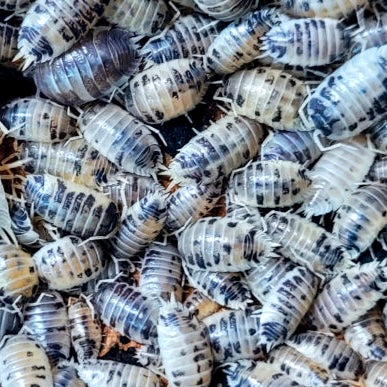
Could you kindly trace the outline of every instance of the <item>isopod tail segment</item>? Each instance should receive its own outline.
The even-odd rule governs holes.
[[[82,297],[89,308],[90,308],[92,320],[95,320],[95,316],[96,316],[94,305],[93,306],[92,301],[94,294],[84,295],[86,294],[82,293],[80,295],[80,300]]]

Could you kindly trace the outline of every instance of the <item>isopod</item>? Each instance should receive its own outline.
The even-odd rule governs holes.
[[[71,344],[70,340],[69,323],[67,311],[63,298],[58,292],[42,292],[38,298],[26,304],[24,308],[24,322],[22,330],[31,335],[34,340],[42,346],[48,357],[51,365],[57,365],[61,359],[68,359],[70,355],[70,350]]]
[[[367,174],[374,161],[376,154],[371,150],[366,147],[364,138],[360,136],[342,142],[337,148],[326,151],[313,167],[308,176],[311,178],[312,182],[305,194],[305,198],[303,206],[303,211],[307,217],[322,215],[336,210],[347,200],[350,195],[356,188],[356,184],[360,184]]]
[[[63,361],[63,362],[59,363],[57,367],[53,371],[53,377],[54,387],[87,387],[85,383],[79,378],[78,373],[74,365],[76,364]]]
[[[184,300],[184,305],[190,312],[196,316],[199,321],[201,321],[205,318],[219,311],[221,307],[219,304],[213,301],[202,293],[196,289]]]
[[[370,138],[372,142],[378,150],[384,153],[387,153],[387,120],[382,119],[379,123],[378,123],[367,130],[367,131],[370,135]]]
[[[42,280],[47,283],[50,289],[61,290],[66,290],[81,285],[98,276],[103,268],[104,253],[101,246],[95,241],[88,241],[83,244],[81,239],[75,236],[67,236],[47,244],[35,253],[33,258],[38,270],[39,276]]]
[[[244,271],[256,266],[262,258],[268,257],[272,256],[274,246],[265,234],[247,222],[227,218],[213,217],[208,217],[199,220],[192,225],[184,229],[178,238],[178,247],[183,259],[187,266],[195,270],[205,270],[219,272],[235,272]]]
[[[305,128],[312,128],[321,133],[326,137],[333,140],[339,140],[354,136],[378,122],[383,116],[387,108],[387,100],[385,96],[387,92],[386,80],[387,68],[386,60],[387,56],[387,45],[377,48],[371,48],[353,57],[331,74],[326,77],[306,100],[299,112],[306,110],[306,117],[302,119]]]
[[[198,321],[196,317],[191,315],[189,311],[182,304],[175,302],[170,302],[161,307],[157,326],[158,340],[160,351],[162,361],[168,381],[172,385],[179,386],[209,386],[211,380],[211,376],[213,365],[213,356],[207,328],[203,323]]]
[[[345,329],[344,336],[346,342],[366,360],[387,361],[387,333],[382,314],[379,308],[375,307],[359,318]]]
[[[267,232],[271,239],[280,245],[279,250],[285,257],[290,259],[296,263],[308,267],[310,270],[326,274],[327,269],[332,270],[336,264],[342,263],[349,259],[349,255],[338,240],[330,233],[323,228],[310,221],[295,214],[273,211],[266,215],[265,219],[267,226]]]
[[[8,243],[6,242],[17,244],[17,239],[13,230],[12,223],[13,223],[12,218],[10,213],[5,191],[1,178],[0,179],[0,246],[2,242]]]
[[[77,355],[77,358],[80,363],[84,363],[85,360],[94,359],[98,356],[102,340],[102,329],[100,323],[93,315],[93,311],[85,300],[79,299],[79,300],[72,301],[68,309],[69,327],[72,345]]]
[[[110,200],[102,193],[98,192],[79,184],[46,174],[42,175],[28,175],[26,179],[25,188],[25,196],[27,201],[34,204],[35,211],[44,219],[56,226],[72,234],[81,236],[85,238],[98,235],[103,236],[108,234],[113,231],[118,221],[118,211],[115,203]]]
[[[363,382],[365,387],[385,387],[387,384],[387,362],[383,362],[369,361],[366,366],[366,370],[365,374],[363,378]]]
[[[374,182],[377,182],[386,184],[387,182],[387,156],[385,156],[381,158],[376,160],[372,166],[367,177],[368,177],[368,179]]]
[[[29,337],[21,334],[9,337],[0,351],[0,380],[2,387],[28,386],[53,387],[53,380],[50,366],[48,358],[43,348]]]
[[[188,185],[193,182],[205,184],[214,183],[227,176],[234,170],[245,164],[257,154],[264,135],[263,128],[257,123],[252,120],[239,116],[235,117],[231,115],[227,115],[214,123],[208,128],[191,139],[179,152],[170,163],[168,172],[174,183]]]
[[[357,188],[338,210],[334,219],[333,233],[343,245],[350,254],[355,258],[364,251],[369,248],[380,232],[387,225],[387,187],[382,185],[364,185]]]
[[[259,309],[253,313],[251,310],[223,310],[203,319],[203,323],[207,326],[208,332],[215,363],[221,363],[243,359],[257,358],[261,353],[261,344],[259,332],[260,322],[260,316],[256,314]]]
[[[0,110],[0,118],[2,123],[8,130],[10,136],[20,140],[51,143],[68,140],[71,136],[77,134],[76,120],[69,116],[65,108],[46,99],[36,98],[23,98],[17,99],[4,106]]]
[[[109,30],[103,29],[97,29],[93,31],[67,51],[50,61],[39,64],[35,67],[33,75],[35,83],[38,89],[51,100],[67,105],[80,105],[110,94],[118,87],[122,85],[138,66],[139,60],[136,47],[132,40],[130,32],[117,28]]]
[[[98,102],[85,108],[80,117],[80,130],[87,141],[96,149],[114,164],[126,171],[140,175],[155,175],[162,161],[162,154],[159,146],[151,131],[155,129],[149,127],[130,115],[123,109],[113,104]]]
[[[37,268],[31,256],[19,247],[12,245],[0,243],[0,304],[12,304],[20,298],[18,297],[27,298],[33,297],[38,288],[39,282]]]
[[[70,1],[59,0],[54,2],[47,0],[36,0],[29,9],[23,20],[19,34],[18,45],[19,52],[15,59],[24,59],[24,69],[34,62],[43,62],[54,58],[61,54],[70,48],[95,25],[98,20],[102,15],[109,0],[87,0],[80,3],[74,0]]]
[[[114,256],[118,258],[134,258],[154,241],[163,228],[167,216],[166,205],[166,196],[159,192],[155,192],[146,196],[132,206],[126,213],[117,233],[111,238],[110,242],[113,249]]]
[[[17,52],[17,42],[20,28],[12,25],[8,23],[0,23],[0,63],[10,65],[12,60],[15,56]],[[0,6],[1,9],[1,3]]]
[[[118,332],[142,344],[152,344],[157,336],[157,330],[158,306],[151,300],[145,297],[135,288],[125,283],[117,283],[111,282],[109,283],[102,283],[98,288],[94,296],[93,302],[97,313],[104,324],[113,328]]]
[[[206,74],[199,61],[188,59],[176,59],[168,62],[156,65],[142,72],[138,73],[130,80],[125,92],[125,102],[127,110],[132,114],[148,124],[157,124],[185,114],[194,108],[201,100],[207,89],[207,85]]]
[[[18,333],[22,325],[23,318],[22,314],[19,310],[15,308],[10,308],[8,305],[4,307],[0,307],[0,340],[2,340],[4,336]]]
[[[278,208],[291,206],[302,201],[306,191],[311,182],[307,176],[304,169],[297,163],[290,161],[275,160],[273,161],[258,161],[251,163],[247,166],[233,173],[229,182],[228,193],[232,201],[254,207],[271,208]]]
[[[242,70],[235,73],[228,78],[224,86],[220,91],[223,97],[217,97],[230,103],[236,114],[240,114],[264,124],[268,125],[275,129],[284,130],[293,130],[296,128],[301,129],[301,122],[298,112],[307,95],[307,90],[305,84],[300,80],[284,71],[274,69],[267,67],[259,67],[251,70]]]

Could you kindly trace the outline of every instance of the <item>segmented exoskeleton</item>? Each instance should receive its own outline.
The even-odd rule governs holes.
[[[53,377],[54,387],[87,387],[85,383],[79,378],[78,373],[75,367],[75,364],[70,362],[62,361],[53,371]]]
[[[371,168],[367,177],[370,180],[374,182],[387,184],[387,156],[383,157],[375,160],[375,161]]]
[[[10,213],[5,191],[1,178],[0,179],[0,243],[13,243],[17,245],[17,239],[13,230],[12,223],[12,218]]]
[[[101,246],[95,241],[88,241],[83,244],[80,238],[73,236],[67,236],[47,244],[34,254],[33,258],[35,262],[41,280],[47,283],[49,288],[57,290],[66,290],[81,285],[98,276],[101,272],[103,268],[104,254]]]
[[[227,115],[211,125],[205,130],[194,137],[183,147],[170,163],[168,173],[171,177],[174,184],[180,184],[189,185],[193,182],[205,184],[216,182],[223,178],[228,176],[233,170],[239,168],[255,156],[258,152],[260,143],[262,142],[264,134],[263,128],[257,123],[244,117],[238,116]]]
[[[42,142],[52,143],[53,142],[64,141],[77,133],[76,126],[76,120],[69,116],[65,108],[46,99],[36,98],[24,98],[17,99],[4,106],[0,110],[0,117],[2,124],[9,130],[8,135],[20,140]]]
[[[47,173],[79,184],[83,184],[88,187],[97,189],[109,179],[117,172],[117,168],[111,163],[95,149],[90,146],[84,139],[78,139],[64,143],[57,143],[27,142],[21,145],[20,159],[29,159],[24,165],[25,172],[34,174]]]
[[[372,142],[378,150],[384,153],[387,153],[387,120],[383,119],[381,121],[374,126],[373,126],[369,129],[367,131],[370,135],[371,140]]]
[[[236,114],[240,114],[264,124],[268,125],[275,129],[288,130],[301,129],[301,123],[298,112],[307,94],[307,90],[305,84],[295,77],[284,71],[274,69],[267,67],[260,67],[250,70],[241,70],[230,76],[227,80],[224,87],[219,90],[223,97],[217,97],[231,104],[233,110]]]
[[[20,28],[8,23],[0,23],[0,63],[10,66],[11,62],[15,56],[17,52],[17,42]],[[0,3],[0,9],[1,7],[1,1]]]
[[[387,333],[382,314],[378,306],[376,306],[347,327],[344,332],[344,337],[347,343],[364,358],[368,360],[387,361]]]
[[[251,163],[247,166],[233,173],[229,182],[228,193],[231,200],[237,203],[243,204],[254,207],[273,208],[278,208],[290,206],[302,201],[306,191],[311,182],[301,165],[290,161],[274,160],[272,161],[258,161]]]
[[[141,49],[142,54],[146,57],[147,65],[150,63],[161,63],[180,58],[190,58],[194,59],[196,56],[205,55],[208,48],[215,38],[221,29],[221,24],[206,16],[198,13],[184,16],[179,18],[167,32],[155,37],[147,42]]]
[[[305,199],[303,209],[307,217],[326,214],[326,213],[337,210],[348,198],[352,192],[356,190],[356,184],[360,184],[368,172],[375,159],[375,153],[371,150],[366,148],[364,138],[360,136],[342,142],[337,148],[326,151],[314,166],[309,175],[312,181],[312,183],[305,194]]]
[[[387,384],[387,362],[381,362],[371,361],[367,363],[365,375],[363,377],[363,383],[365,387],[385,387]]]
[[[53,387],[53,382],[49,360],[43,348],[32,339],[24,335],[19,335],[9,337],[3,346],[0,350],[0,380],[2,387],[28,386]]]
[[[117,233],[111,238],[110,242],[113,249],[114,256],[118,258],[134,258],[153,242],[164,227],[167,214],[166,207],[166,197],[158,191],[154,193],[149,194],[136,203],[127,211],[119,228]]]
[[[161,32],[166,25],[172,18],[172,12],[164,0],[114,0],[109,3],[104,13],[104,16],[110,23],[119,25],[121,27],[140,35],[145,35],[150,36]]]
[[[66,306],[62,296],[57,292],[42,292],[38,298],[28,303],[24,307],[24,322],[22,330],[31,335],[34,340],[42,346],[46,353],[52,366],[57,365],[61,359],[69,359],[71,345],[69,327],[69,323]]]
[[[215,362],[220,363],[242,359],[257,358],[261,353],[261,345],[259,332],[260,322],[259,310],[255,310],[253,314],[251,310],[223,310],[203,319],[203,323],[207,326],[208,333]]]
[[[294,333],[302,319],[310,307],[317,293],[319,282],[315,275],[305,268],[300,267],[296,267],[283,275],[273,287],[271,291],[265,299],[261,312],[259,332],[260,336],[259,342],[263,349],[268,353],[272,348],[277,346],[286,340]]]
[[[88,0],[80,2],[73,0],[57,0],[53,2],[49,0],[36,0],[27,12],[23,20],[19,34],[18,45],[19,52],[16,58],[25,60],[24,69],[34,62],[43,62],[54,58],[66,51],[71,47],[94,26],[103,13],[106,6],[110,0]]]
[[[315,129],[330,139],[335,140],[344,139],[358,134],[379,121],[385,113],[387,108],[387,100],[385,96],[387,89],[386,83],[387,73],[387,44],[379,48],[372,48],[364,51],[351,59],[325,78],[304,103],[307,113],[307,117],[303,119],[303,123],[306,128]]]
[[[37,214],[54,225],[72,234],[81,236],[85,238],[98,235],[103,236],[112,232],[116,225],[118,220],[118,211],[116,205],[103,194],[79,184],[46,174],[42,175],[28,175],[25,184],[25,196],[27,201],[33,205]]]
[[[287,344],[315,362],[320,366],[324,368],[334,375],[336,379],[353,380],[357,380],[363,372],[363,365],[362,360],[358,353],[349,346],[342,340],[338,339],[333,335],[309,331],[311,332],[301,333],[296,335],[287,342]]]
[[[162,154],[159,146],[151,131],[154,129],[142,123],[133,117],[120,107],[113,104],[99,102],[87,106],[80,116],[80,130],[87,141],[102,154],[113,163],[128,172],[135,173],[139,175],[155,175],[162,161]]]
[[[244,65],[253,61],[260,53],[260,49],[259,38],[272,28],[288,18],[284,15],[279,14],[277,10],[273,9],[260,9],[247,14],[242,18],[236,20],[219,33],[208,48],[205,60],[207,70],[220,74],[227,74],[232,73],[238,70]]]
[[[25,12],[28,8],[33,2],[33,0],[1,0],[0,3],[0,9],[8,11],[12,11],[16,13],[20,13]]]
[[[274,242],[280,244],[279,251],[286,257],[298,264],[308,267],[310,270],[326,274],[327,269],[332,270],[335,265],[349,259],[349,255],[338,240],[330,233],[323,228],[310,221],[295,214],[272,211],[265,218],[267,226],[267,233]]]
[[[101,29],[96,29],[63,54],[48,62],[38,64],[34,70],[33,77],[38,90],[52,100],[68,105],[80,105],[111,94],[117,87],[121,86],[138,67],[139,59],[136,46],[131,39],[131,33],[122,29],[116,28],[111,30]]]
[[[205,318],[217,312],[221,307],[220,305],[212,300],[196,289],[184,300],[184,306],[201,321]]]
[[[157,329],[158,305],[151,300],[143,296],[136,288],[121,282],[102,283],[98,288],[93,299],[96,312],[104,324],[111,327],[118,332],[142,344],[152,344],[157,335]]]
[[[8,305],[4,307],[0,307],[0,340],[2,340],[4,336],[9,335],[16,334],[21,329],[23,317],[21,311]]]
[[[376,261],[370,263],[355,266],[343,272],[338,274],[324,286],[321,292],[316,298],[311,308],[306,316],[306,322],[314,328],[336,332],[341,330],[356,321],[359,317],[363,315],[375,305],[377,301],[383,297],[383,293],[387,287],[387,282],[384,264]]]
[[[150,124],[162,123],[171,119],[185,114],[194,108],[201,100],[207,88],[206,74],[199,61],[188,59],[176,59],[168,62],[156,65],[135,75],[130,81],[125,93],[125,101],[126,107],[129,112],[143,121]]]
[[[158,340],[162,362],[170,385],[202,386],[204,387],[210,384],[213,365],[213,355],[211,350],[211,346],[206,326],[188,311],[182,304],[175,302],[170,302],[161,307],[157,326]]]
[[[334,220],[333,233],[352,256],[354,258],[364,251],[369,248],[380,232],[387,225],[387,186],[373,184],[375,185],[364,185],[357,188],[338,210]]]
[[[227,218],[213,217],[208,217],[199,220],[181,232],[178,238],[178,247],[183,259],[187,266],[195,270],[205,270],[219,272],[233,272],[244,271],[256,266],[261,258],[270,257],[273,253],[273,245],[265,234],[252,225],[245,221],[241,221]]]

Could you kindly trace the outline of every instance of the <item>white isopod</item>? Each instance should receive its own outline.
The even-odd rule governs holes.
[[[385,387],[387,384],[387,362],[380,362],[372,361],[367,363],[366,370],[363,380],[364,387]]]

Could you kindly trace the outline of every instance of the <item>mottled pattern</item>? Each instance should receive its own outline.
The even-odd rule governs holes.
[[[11,63],[17,52],[17,43],[19,32],[19,28],[5,22],[6,23],[0,23],[0,63],[5,64],[11,65]],[[0,9],[1,7],[1,0],[0,2]]]
[[[379,123],[367,130],[370,135],[371,140],[372,142],[378,150],[387,153],[387,120],[383,119],[379,122]]]
[[[23,12],[27,10],[29,6],[33,3],[33,0],[0,0],[0,9],[8,11],[18,12],[22,11]]]
[[[54,383],[54,387],[87,387],[85,383],[79,378],[75,365],[67,362],[61,362],[53,371]]]
[[[372,361],[367,363],[366,372],[363,378],[363,382],[365,387],[387,387],[387,362],[378,362]]]
[[[82,240],[74,236],[67,236],[47,244],[34,254],[33,258],[36,264],[40,278],[47,283],[49,288],[57,290],[66,290],[81,285],[98,276],[101,272],[103,268],[104,254],[101,247],[97,242],[89,241],[81,245]]]
[[[133,117],[117,105],[99,102],[85,108],[80,118],[80,130],[85,138],[89,143],[109,160],[116,165],[126,171],[140,175],[155,175],[162,161],[162,153],[156,139],[153,134],[154,129],[144,124]]]
[[[26,179],[25,188],[25,196],[27,201],[34,205],[35,210],[42,218],[60,228],[72,234],[86,238],[97,235],[102,236],[109,234],[115,227],[118,221],[117,206],[103,194],[81,185],[46,174],[42,175],[28,175]]]
[[[169,166],[169,171],[174,183],[179,183],[184,185],[188,185],[194,182],[203,184],[218,183],[222,178],[226,177],[234,170],[245,164],[257,154],[264,135],[263,128],[257,123],[252,120],[238,116],[227,115],[211,125],[205,130],[194,137],[186,144],[182,147]]]
[[[53,60],[36,66],[33,75],[37,88],[49,98],[54,101],[68,105],[80,105],[110,94],[125,82],[130,75],[137,69],[139,60],[136,46],[131,39],[131,34],[127,31],[116,28],[111,30],[97,29],[90,33],[70,49]]]
[[[185,114],[194,108],[201,100],[207,88],[207,82],[206,75],[200,62],[189,59],[177,59],[154,66],[142,72],[136,74],[130,81],[125,93],[125,101],[126,107],[129,112],[143,121],[150,124],[162,123],[171,119]]]
[[[372,166],[367,177],[367,179],[368,179],[374,182],[377,182],[386,184],[387,182],[387,156],[385,156],[381,158],[376,160]]]
[[[6,306],[4,307],[0,307],[0,340],[6,335],[16,334],[20,330],[22,323],[22,316],[20,312],[16,309],[10,308],[10,306]]]
[[[213,301],[202,293],[196,289],[184,300],[184,306],[201,321],[205,318],[217,312],[221,307],[219,304]]]

